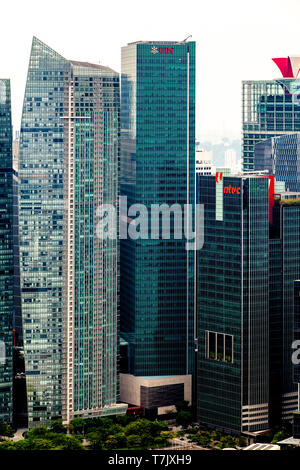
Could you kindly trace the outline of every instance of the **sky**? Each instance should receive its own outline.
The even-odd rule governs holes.
[[[120,47],[137,40],[151,40],[155,41],[172,40],[182,40],[190,35],[197,44],[196,80],[196,137],[201,141],[209,140],[215,143],[224,138],[234,139],[241,137],[241,80],[248,80],[280,78],[280,73],[271,57],[286,57],[290,55],[300,55],[299,21],[300,15],[300,0],[188,0],[184,1],[172,0],[79,0],[53,0],[49,1],[25,0],[1,2],[0,13],[1,22],[0,37],[0,78],[11,78],[13,119],[14,131],[19,129],[32,36],[36,36],[67,59],[87,61],[109,66],[120,72]]]

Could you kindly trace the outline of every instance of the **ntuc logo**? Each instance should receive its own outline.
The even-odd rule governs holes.
[[[240,192],[240,187],[233,187],[230,185],[228,186],[224,186],[224,193],[234,194],[238,194],[239,196]]]

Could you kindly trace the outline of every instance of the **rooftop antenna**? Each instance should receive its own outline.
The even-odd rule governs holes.
[[[185,38],[182,42],[185,43],[187,40],[188,39],[193,36],[191,35],[189,35],[189,36]]]

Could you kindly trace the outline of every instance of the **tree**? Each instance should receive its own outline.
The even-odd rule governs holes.
[[[189,402],[185,400],[181,402],[177,402],[175,405],[177,412],[178,414],[181,411],[187,411],[189,408]]]
[[[86,436],[87,441],[90,443],[93,450],[103,450],[103,438],[101,433],[96,431],[95,431],[88,433]]]
[[[70,424],[72,425],[75,433],[83,433],[85,422],[86,421],[82,418],[78,417],[73,419]]]
[[[168,429],[168,427],[164,422],[156,420],[154,422],[150,422],[150,433],[152,437],[159,437],[162,431],[167,431]]]
[[[2,436],[13,437],[14,435],[14,431],[12,427],[12,426],[5,422],[1,423],[0,424],[0,435]]]
[[[114,435],[109,435],[106,441],[105,442],[105,448],[109,450],[116,449],[118,446],[118,441]]]
[[[238,443],[239,447],[246,447],[247,445],[247,443],[244,437],[242,435],[239,439]]]
[[[44,437],[47,434],[48,430],[46,426],[38,426],[28,431],[26,431],[25,438],[28,439],[40,437]]]
[[[132,434],[127,437],[128,448],[137,448],[141,447],[142,444],[140,436]]]
[[[151,431],[152,425],[151,421],[150,421],[146,419],[139,419],[135,421],[128,424],[125,429],[125,434],[126,436],[131,435],[131,434],[140,436],[143,434],[151,435]]]
[[[224,448],[235,448],[236,446],[236,440],[233,436],[229,435],[228,435],[220,438],[220,442],[217,446],[223,449]]]
[[[197,442],[200,446],[204,446],[205,447],[209,445],[210,443],[210,439],[207,434],[200,434],[198,437]]]
[[[183,410],[179,412],[176,419],[176,423],[185,427],[192,421],[192,413],[189,411],[183,411]]]
[[[53,422],[50,428],[50,432],[51,431],[55,433],[62,433],[66,434],[67,430],[67,428],[62,424],[62,420],[57,420]]]
[[[274,435],[272,442],[272,444],[277,444],[277,442],[282,440],[286,438],[287,437],[287,433],[283,430],[282,430],[278,432]]]

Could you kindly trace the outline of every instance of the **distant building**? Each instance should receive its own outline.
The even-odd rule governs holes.
[[[277,179],[285,182],[287,191],[300,191],[300,133],[298,134],[290,134],[279,137],[275,137],[262,141],[255,146],[254,155],[254,169],[258,171],[267,170],[268,174],[274,174]]]
[[[206,151],[202,149],[198,148],[195,153],[196,155],[196,160],[195,165],[196,173],[202,175],[211,175],[215,174],[215,167],[213,163],[213,152],[211,151]]]
[[[300,79],[297,78],[298,72],[297,65],[292,66],[288,66],[288,71],[283,68],[281,61],[297,64],[297,56],[284,59],[272,59],[278,65],[284,77],[272,80],[248,81],[243,81],[242,90],[242,110],[243,132],[242,152],[243,168],[247,170],[251,170],[255,169],[254,162],[254,153],[256,144],[264,140],[277,136],[300,132],[300,102],[298,96],[300,85]]]

